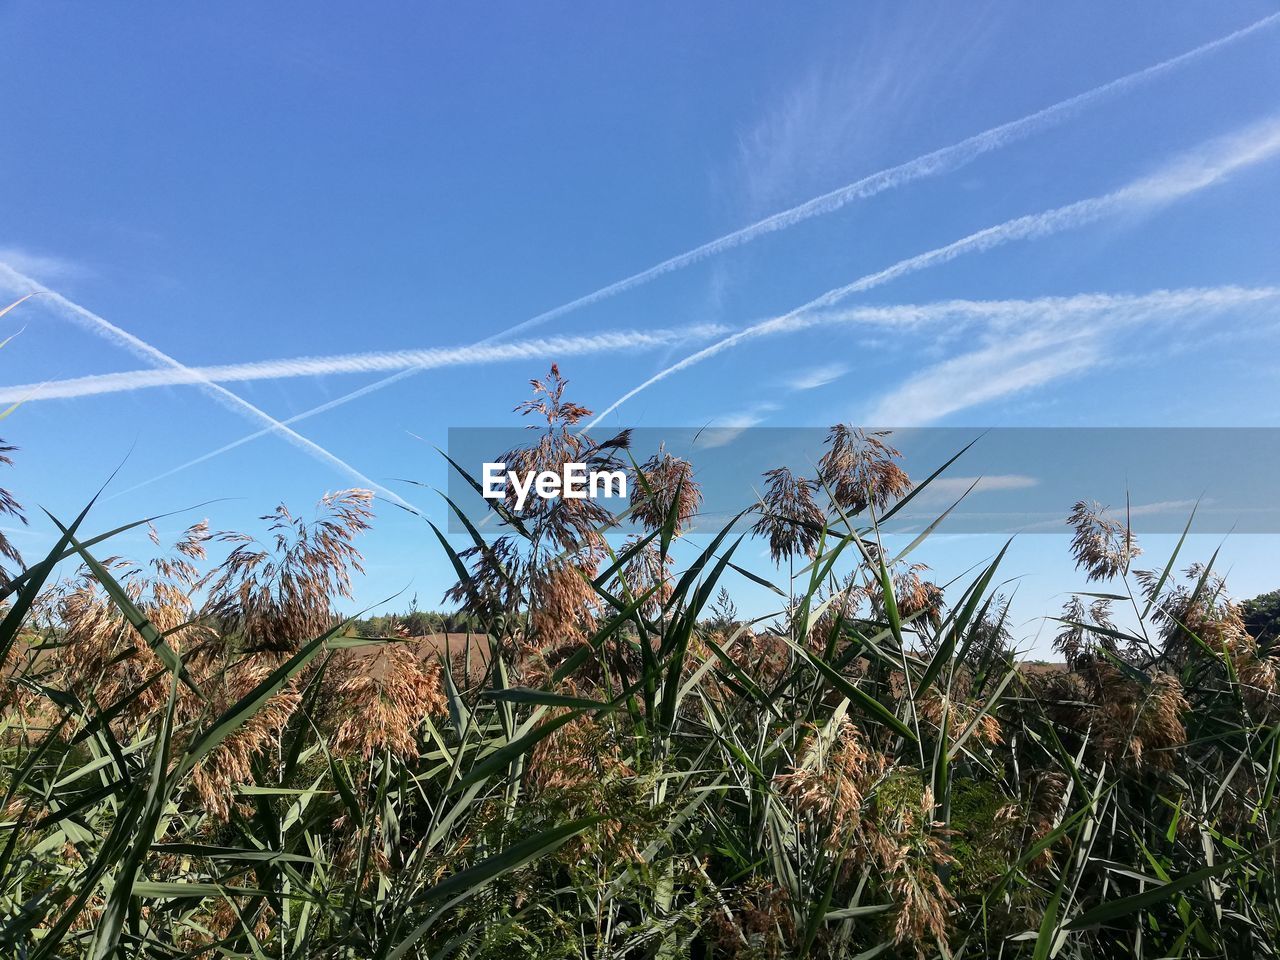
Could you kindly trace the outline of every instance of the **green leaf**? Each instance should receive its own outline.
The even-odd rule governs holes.
[[[838,692],[860,707],[868,714],[884,723],[909,742],[918,742],[918,738],[914,731],[877,699],[862,690],[829,665],[815,656],[808,650],[795,644],[791,644]]]
[[[548,691],[522,687],[515,687],[499,690],[487,690],[482,694],[487,698],[501,701],[592,710],[613,709],[614,705],[608,702],[585,698],[558,694]]]
[[[605,820],[600,816],[592,816],[567,823],[540,833],[516,844],[497,854],[452,875],[413,899],[413,906],[420,906],[448,898],[447,903],[395,945],[386,944],[379,953],[389,960],[398,960],[406,955],[429,929],[444,910],[478,893],[496,878],[554,851],[574,836]]]
[[[163,636],[131,599],[123,588],[59,520],[46,511],[46,515],[56,524],[87,565],[95,578],[107,593],[113,603],[158,656],[168,669],[174,672],[185,686],[203,700],[205,696],[191,678],[182,661],[165,640]]]
[[[1246,855],[1205,867],[1171,881],[1136,894],[1105,902],[1077,917],[1064,926],[1067,930],[1077,930],[1100,925],[1142,910],[1161,902],[1179,892],[1204,882],[1256,857],[1263,852],[1276,846],[1280,841],[1274,841]]]
[[[326,642],[340,633],[351,623],[347,620],[308,643],[223,713],[188,745],[178,765],[177,776],[183,776],[228,737],[250,720],[267,701],[282,689],[285,684],[304,669],[325,648]]]

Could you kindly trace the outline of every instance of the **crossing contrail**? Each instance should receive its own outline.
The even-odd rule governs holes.
[[[984,154],[1062,122],[1081,109],[1142,84],[1280,22],[1279,12],[1190,50],[1019,118],[893,167],[872,174],[847,185],[729,233],[592,292],[538,314],[478,342],[485,345],[633,289],[656,278],[812,218],[840,210],[848,204],[925,177],[950,173]],[[305,438],[288,429],[289,424],[323,413],[430,368],[417,364],[280,422],[223,389],[218,399],[267,424],[261,430],[183,466],[193,465],[268,433],[277,432],[327,462],[343,462]],[[648,382],[617,402],[608,412],[647,386]],[[344,464],[340,469],[351,474],[354,469]]]
[[[624,403],[661,380],[750,339],[790,330],[806,314],[831,306],[850,295],[877,287],[907,274],[950,261],[966,254],[985,251],[1015,240],[1034,239],[1078,227],[1124,211],[1154,207],[1176,200],[1220,181],[1234,171],[1269,158],[1280,152],[1280,120],[1274,117],[1184,155],[1157,174],[1139,180],[1110,193],[1034,214],[1016,218],[974,233],[946,245],[900,261],[887,268],[831,290],[786,314],[753,324],[670,365],[619,398],[591,421],[586,429],[594,427]]]
[[[216,383],[199,375],[190,368],[155,347],[93,312],[14,269],[6,263],[0,262],[0,281],[26,292],[40,294],[42,300],[74,323],[156,366],[190,377],[190,381],[225,407],[265,426],[267,431],[277,433],[316,459],[333,467],[362,485],[378,491],[400,506],[417,510],[400,496],[369,478],[348,463],[314,442],[300,435],[257,407]]]
[[[401,369],[427,369],[527,359],[585,355],[668,346],[694,340],[703,340],[729,332],[730,327],[708,324],[676,330],[620,331],[578,336],[562,336],[516,341],[501,344],[372,352],[327,356],[312,356],[221,365],[155,368],[0,387],[0,402],[20,399],[30,402],[53,399],[76,398],[159,387],[281,379],[306,376],[379,372]]]
[[[537,356],[549,357],[586,354],[606,350],[618,350],[639,346],[665,345],[691,339],[717,335],[727,329],[716,324],[686,328],[682,331],[652,331],[645,333],[605,333],[590,337],[570,337],[518,342],[494,346],[480,344],[449,350],[433,351],[442,359],[454,359],[458,362],[486,362],[496,360],[525,359]],[[261,429],[146,479],[115,494],[121,496],[205,462],[270,433],[271,429]],[[370,385],[282,421],[287,426],[297,421],[340,405],[370,389]],[[407,360],[412,350],[383,356],[402,356]],[[370,355],[354,355],[362,359]],[[436,366],[450,365],[442,362]]]
[[[952,172],[980,156],[1066,120],[1075,112],[1152,80],[1280,22],[1279,12],[1173,57],[1118,78],[1023,117],[989,129],[958,142],[878,172],[729,233],[575,299],[549,309],[479,341],[483,346],[636,288],[656,278],[818,216],[836,212],[848,204],[926,177]],[[406,368],[282,421],[288,425],[318,415],[390,386],[428,368],[415,366]],[[260,437],[269,431],[258,431],[213,452],[214,456]],[[193,461],[191,465],[210,458],[206,456]]]
[[[857,325],[898,329],[945,324],[953,331],[973,322],[1012,326],[1051,316],[1062,322],[1105,314],[1111,322],[1131,323],[1280,299],[1280,287],[1249,288],[1226,286],[1222,287],[1161,290],[1139,295],[1093,294],[1009,300],[948,300],[931,303],[860,307],[796,317],[785,332],[826,325]],[[121,496],[214,458],[271,432],[265,429],[229,443],[147,479],[114,495]],[[312,410],[281,422],[287,425],[316,411]],[[338,397],[327,406],[340,405],[347,398]]]
[[[832,213],[854,201],[864,199],[922,178],[950,173],[985,154],[1062,122],[1081,109],[1147,82],[1279,22],[1279,12],[1210,42],[1037,111],[903,163],[872,174],[847,185],[756,222],[663,261],[651,267],[516,324],[496,336],[509,335],[620,294],[660,276],[821,215]]]

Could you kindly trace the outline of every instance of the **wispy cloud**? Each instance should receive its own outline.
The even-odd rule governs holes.
[[[989,129],[951,145],[869,175],[837,189],[777,213],[667,259],[651,267],[541,313],[495,335],[507,336],[617,295],[662,276],[818,216],[833,213],[855,202],[927,177],[944,175],[959,169],[976,158],[1065,121],[1083,109],[1141,85],[1280,22],[1280,12],[1261,19],[1241,29],[1169,59],[1124,76],[1020,118]]]
[[[859,17],[857,35],[837,44],[834,58],[818,52],[806,59],[803,74],[739,135],[738,162],[747,209],[758,211],[776,209],[781,203],[812,192],[813,184],[829,185],[848,174],[851,158],[872,160],[883,155],[886,146],[899,140],[905,126],[936,102],[940,80],[954,84],[980,55],[991,12],[971,6],[953,16],[944,10],[926,20],[893,16],[887,7],[878,11],[868,6]]]
[[[76,398],[158,387],[281,379],[294,377],[379,372],[408,369],[428,369],[475,364],[641,350],[701,340],[727,332],[727,326],[709,325],[670,330],[604,332],[593,335],[543,338],[488,345],[476,344],[451,348],[436,348],[293,358],[211,366],[151,368],[37,383],[0,387],[0,402]]]
[[[793,391],[805,391],[818,388],[834,381],[845,375],[850,369],[848,365],[843,363],[832,363],[811,368],[797,373],[788,380],[787,387]]]
[[[1142,320],[1175,317],[1195,311],[1215,310],[1269,302],[1280,298],[1280,287],[1223,286],[1162,289],[1140,294],[1082,293],[1069,296],[994,300],[955,299],[928,303],[859,307],[818,312],[799,318],[787,332],[828,325],[846,325],[879,329],[893,333],[917,332],[938,328],[965,333],[975,326],[994,331],[1023,329],[1029,320],[1039,317],[1048,322],[1077,322],[1105,315],[1111,324],[1126,325]]]
[[[881,398],[862,418],[862,422],[879,426],[906,427],[932,422],[960,410],[1047,384],[1079,373],[1095,365],[1103,358],[1095,337],[1087,333],[1064,336],[1042,329],[996,342],[981,349],[958,356],[926,369]]]
[[[1125,213],[1154,210],[1220,182],[1232,173],[1275,156],[1280,150],[1280,118],[1272,117],[1227,137],[1219,138],[1178,158],[1157,173],[1133,182],[1113,192],[1034,214],[1016,218],[971,234],[949,244],[906,259],[827,292],[784,315],[753,324],[669,366],[626,393],[599,414],[589,426],[593,426],[637,394],[672,375],[748,340],[807,326],[806,315],[835,305],[852,294],[868,291],[903,276],[952,261],[967,254],[984,252],[1014,241],[1037,239]]]
[[[1214,502],[1214,500],[1177,499],[1126,505],[1122,503],[1105,509],[1103,513],[1123,523],[1126,518],[1138,518],[1150,516],[1160,516],[1172,513],[1184,516],[1193,510]],[[1067,531],[1070,527],[1068,519],[1063,517],[1026,524],[1020,527],[1021,532],[1052,531]]]
[[[985,154],[1063,122],[1082,110],[1128,91],[1280,22],[1279,13],[1267,16],[1243,28],[1158,63],[1126,75],[1025,116],[981,132],[956,143],[880,171],[728,233],[591,292],[540,313],[483,339],[480,344],[492,343],[621,294],[663,276],[819,216],[836,212],[849,204],[921,179],[951,173]],[[388,387],[425,370],[414,365],[280,422],[287,425],[316,416]],[[252,433],[189,464],[199,463],[262,436],[268,430]]]
[[[699,432],[696,444],[703,449],[714,449],[725,446],[731,443],[747,430],[761,423],[769,414],[778,410],[780,405],[767,401],[761,401],[753,404],[737,413],[715,418],[708,427]]]
[[[36,277],[45,282],[56,282],[80,278],[90,275],[92,271],[82,264],[65,258],[13,246],[0,247],[0,262],[7,263],[15,270],[22,274]]]
[[[935,479],[916,496],[916,503],[922,503],[943,500],[952,500],[964,494],[973,486],[972,494],[1027,489],[1038,486],[1040,482],[1037,478],[1022,474],[994,474],[996,475],[939,477]]]
[[[191,369],[143,340],[4,263],[0,263],[0,285],[8,287],[18,293],[39,293],[41,301],[75,324],[157,366],[187,376],[203,391],[225,407],[265,426],[314,458],[330,466],[364,486],[378,491],[397,504],[415,509],[398,494],[367,477],[348,463],[314,442],[300,435],[257,407],[223,387],[194,373]]]
[[[887,393],[859,417],[866,423],[909,427],[926,424],[971,407],[1001,399],[1077,375],[1107,362],[1116,339],[1135,329],[1152,330],[1166,323],[1202,323],[1219,315],[1225,309],[1280,301],[1280,288],[1223,287],[1155,292],[1144,296],[1114,297],[1091,295],[1035,301],[1004,301],[986,305],[966,300],[934,305],[906,317],[913,328],[928,324],[944,327],[949,337],[982,321],[979,337],[984,345],[923,369]],[[875,319],[894,322],[882,313]]]

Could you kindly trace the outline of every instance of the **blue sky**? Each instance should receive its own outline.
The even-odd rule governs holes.
[[[815,426],[844,421],[955,426],[1279,426],[1280,146],[1280,18],[1163,69],[1149,69],[1277,14],[1274,2],[1003,4],[868,3],[797,8],[771,4],[509,6],[222,4],[207,9],[13,2],[1,7],[4,153],[0,154],[0,293],[50,290],[2,318],[0,393],[28,396],[3,433],[23,449],[7,481],[27,502],[70,514],[124,461],[94,528],[219,497],[227,501],[165,522],[167,532],[207,513],[215,527],[245,527],[281,499],[297,506],[356,481],[315,449],[274,432],[162,479],[170,470],[262,429],[260,414],[283,421],[427,358],[439,365],[293,425],[307,441],[440,518],[430,494],[392,478],[445,481],[434,450],[449,426],[508,425],[526,380],[559,359],[577,400],[600,412],[655,376],[659,378],[603,418],[607,426]],[[422,522],[384,506],[358,598],[370,603],[403,589],[434,607],[447,571]],[[1076,584],[1061,538],[1037,536],[1020,543],[1006,566],[1022,574],[1025,621]],[[1275,538],[1236,535],[1223,551],[1243,596],[1280,585]],[[778,213],[801,207],[770,229],[567,311],[558,308]],[[911,162],[1128,76],[1132,79],[928,165]],[[923,559],[956,572],[995,547],[959,536],[932,546]],[[813,199],[895,168],[832,211],[802,207]],[[793,317],[794,310],[862,279],[865,284]],[[176,380],[218,376],[230,395]],[[19,545],[36,550],[48,532],[37,522]],[[172,385],[132,389],[150,368]],[[939,302],[972,300],[961,320]],[[729,336],[700,361],[662,373]],[[1207,534],[1193,545],[1205,554],[1222,538]],[[275,362],[356,354],[340,362]],[[136,339],[106,330],[72,303]]]

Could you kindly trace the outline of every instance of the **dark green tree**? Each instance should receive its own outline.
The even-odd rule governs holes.
[[[1250,634],[1256,638],[1263,647],[1270,647],[1280,640],[1280,589],[1244,601],[1242,605],[1243,620]]]

